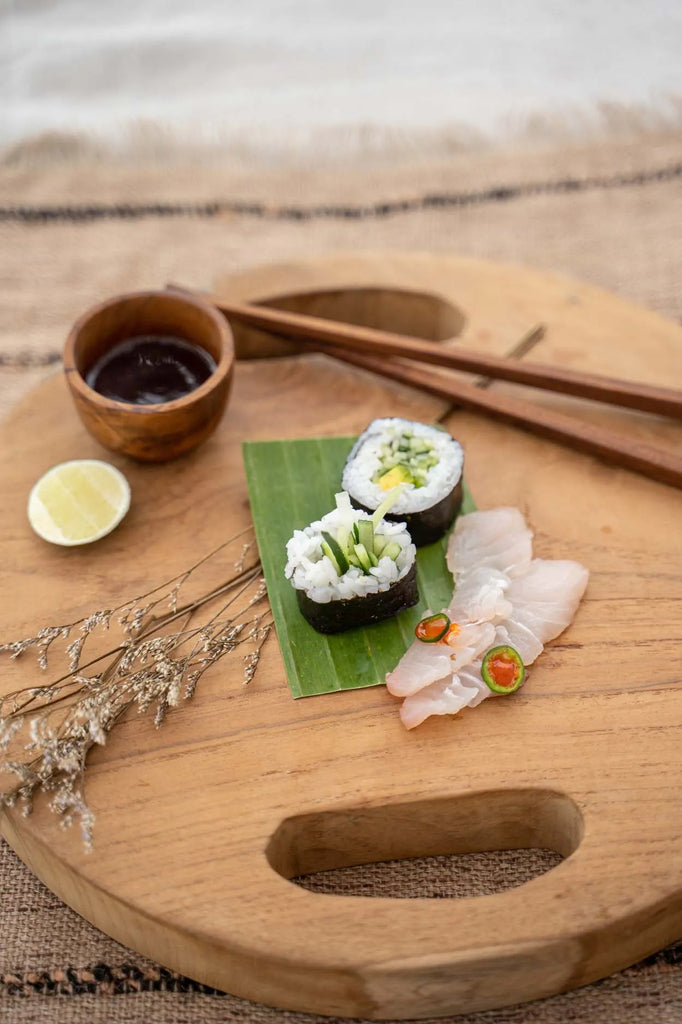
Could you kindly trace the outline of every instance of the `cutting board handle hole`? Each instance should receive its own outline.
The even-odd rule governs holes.
[[[319,892],[371,896],[468,896],[496,892],[520,885],[556,867],[578,847],[583,833],[582,815],[573,801],[563,793],[534,788],[485,792],[457,797],[361,808],[344,808],[286,818],[276,830],[267,848],[267,858],[275,871],[306,889]],[[355,874],[352,869],[360,865],[373,865]]]
[[[466,317],[460,308],[444,298],[434,293],[384,287],[358,287],[286,294],[260,301],[260,305],[300,314],[325,318],[355,325],[379,329],[432,341],[444,341],[460,335],[466,323]],[[241,359],[286,356],[299,351],[295,345],[258,329],[239,323],[236,319],[231,323],[237,357]]]

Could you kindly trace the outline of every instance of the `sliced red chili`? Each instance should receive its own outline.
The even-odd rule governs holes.
[[[419,622],[415,628],[415,636],[421,641],[425,643],[436,643],[445,637],[451,625],[449,617],[444,613],[439,613],[426,617]]]
[[[459,635],[460,631],[460,625],[455,622],[451,622],[445,634],[442,639],[443,643],[448,643],[450,639],[455,637]]]
[[[483,680],[490,689],[497,693],[511,693],[520,687],[525,676],[525,669],[519,653],[512,647],[508,645],[500,645],[489,650],[483,659],[481,667],[481,675]]]

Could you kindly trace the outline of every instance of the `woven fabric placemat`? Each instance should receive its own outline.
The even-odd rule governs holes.
[[[371,162],[361,169],[245,167],[228,161],[120,163],[29,154],[0,166],[0,411],[4,412],[47,375],[57,371],[65,334],[76,316],[95,301],[123,291],[163,286],[169,279],[204,288],[217,276],[259,265],[346,250],[371,249],[431,250],[532,265],[581,278],[621,294],[676,320],[682,318],[682,134],[650,135],[536,149],[463,153],[434,162]],[[175,1024],[249,1021],[255,1024],[316,1024],[329,1019],[279,1011],[207,989],[128,950],[90,926],[45,889],[0,840],[0,935],[0,1018],[10,1024],[46,1022],[82,1024]],[[514,1008],[450,1017],[459,1024],[551,1024],[600,1021],[635,1024],[682,1024],[682,946],[680,942],[617,975],[575,991]],[[547,851],[514,851],[366,866],[312,876],[302,883],[329,892],[441,898],[497,892],[511,877],[518,883],[552,867],[557,857]]]
[[[162,286],[169,280],[203,288],[217,276],[255,266],[344,250],[393,248],[444,251],[460,255],[522,263],[575,276],[628,297],[675,319],[682,317],[682,297],[679,286],[682,257],[682,132],[675,134],[558,148],[461,154],[442,161],[393,165],[375,162],[342,170],[244,168],[220,161],[168,165],[29,160],[0,167],[0,410],[56,366],[68,327],[81,312],[102,298],[132,289]]]

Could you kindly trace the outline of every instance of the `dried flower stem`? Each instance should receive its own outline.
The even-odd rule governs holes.
[[[75,674],[75,669],[79,669],[79,675],[85,670],[125,649],[128,644],[122,643],[85,663],[76,665],[73,670],[56,679],[47,687],[30,688],[13,692],[0,699],[0,712],[5,702],[14,701],[12,711],[5,713],[2,717],[9,718],[21,713],[41,696],[47,697],[43,705],[37,705],[37,709],[56,703],[55,693],[62,683],[81,689],[82,681]],[[143,627],[139,627],[136,639],[138,643],[182,616],[197,610],[228,592],[244,580],[250,582],[260,574],[260,565],[256,564],[233,579],[215,588],[205,595],[165,615],[157,616],[149,616]],[[22,696],[26,696],[23,704],[16,703]],[[12,645],[1,645],[0,651],[8,648]],[[227,602],[221,611],[231,603]]]
[[[50,806],[65,826],[79,818],[85,847],[91,849],[94,818],[83,797],[86,757],[93,744],[105,744],[107,734],[126,711],[134,706],[142,713],[155,706],[155,725],[161,726],[168,709],[192,697],[203,673],[225,655],[249,643],[253,649],[243,657],[245,684],[252,680],[273,623],[258,560],[243,568],[253,542],[244,543],[233,576],[180,607],[177,601],[182,588],[200,568],[227,551],[230,545],[244,537],[246,529],[208,554],[185,571],[144,594],[111,609],[96,611],[70,624],[45,627],[34,636],[0,646],[14,659],[35,648],[39,666],[46,669],[49,650],[56,641],[70,641],[64,650],[69,660],[69,670],[48,684],[23,688],[0,698],[0,750],[9,751],[23,742],[22,756],[0,763],[0,770],[16,775],[18,781],[0,796],[0,807],[22,802],[24,814],[31,811],[35,791],[50,792]],[[82,661],[86,641],[96,630],[107,629],[116,614],[125,639],[104,653]],[[219,607],[203,621],[193,622],[199,612],[215,602]],[[170,625],[183,620],[176,632],[169,632]],[[251,614],[260,603],[263,611]]]

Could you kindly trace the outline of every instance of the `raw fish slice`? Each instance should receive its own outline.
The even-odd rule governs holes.
[[[518,622],[508,619],[497,626],[495,640],[491,646],[509,645],[516,650],[525,666],[531,665],[542,652],[544,648],[543,644],[530,629]]]
[[[510,578],[499,570],[486,566],[482,566],[469,570],[458,583],[447,612],[453,621],[463,621],[480,622],[503,618],[511,614],[512,605],[504,595],[510,584]]]
[[[447,612],[460,631],[448,635],[446,643],[426,644],[416,640],[387,681],[391,693],[405,697],[400,713],[404,725],[411,730],[431,715],[454,715],[464,707],[475,707],[490,696],[497,696],[481,678],[482,656],[493,647],[507,645],[515,648],[525,665],[531,665],[543,650],[545,643],[557,636],[571,623],[588,582],[588,571],[574,561],[532,559],[532,535],[519,511],[508,507],[461,516],[449,540],[447,562],[457,585]]]
[[[494,693],[484,682],[481,675],[481,660],[476,660],[468,665],[450,679],[440,680],[417,692],[404,700],[400,710],[400,717],[407,729],[415,728],[432,715],[449,715],[456,714],[465,707],[474,708],[479,706],[485,699],[504,695]]]
[[[481,675],[481,668],[482,660],[478,660],[471,663],[462,670],[459,674],[460,681],[462,685],[475,691],[475,696],[469,701],[468,706],[473,708],[478,706],[484,700],[492,696],[502,696],[499,694],[495,694],[484,682]]]
[[[419,725],[428,717],[432,715],[452,715],[469,705],[471,700],[475,699],[478,695],[478,689],[464,685],[458,676],[454,675],[450,678],[436,682],[407,697],[402,703],[399,713],[402,721],[407,729],[412,729]]]
[[[558,636],[572,621],[588,582],[588,571],[579,563],[571,561],[534,559],[524,575],[512,581],[506,595],[513,605],[513,612],[503,624],[509,629],[508,623],[520,624],[530,630],[542,644]]]
[[[457,672],[462,666],[466,665],[489,649],[493,644],[495,633],[495,626],[490,622],[477,623],[469,622],[459,623],[459,632],[455,635],[448,638],[446,646],[450,648],[452,653],[451,659],[453,672]]]
[[[406,696],[438,680],[451,677],[453,671],[450,647],[442,644],[426,644],[415,639],[393,670],[386,677],[386,687],[394,696]]]
[[[417,692],[438,680],[448,679],[463,665],[467,664],[490,647],[495,635],[495,627],[490,623],[463,623],[460,628],[460,632],[447,643],[424,643],[418,640],[414,641],[403,656],[394,670],[386,676],[386,686],[393,695],[406,697]]]
[[[519,624],[523,625],[533,633],[543,645],[560,634],[567,627],[573,616],[564,614],[564,605],[545,604],[535,608],[531,607],[514,609],[510,618]]]
[[[459,517],[449,540],[446,560],[448,567],[457,579],[478,566],[488,566],[511,576],[518,575],[526,570],[532,557],[532,535],[518,509],[503,507],[481,512],[473,512]]]

